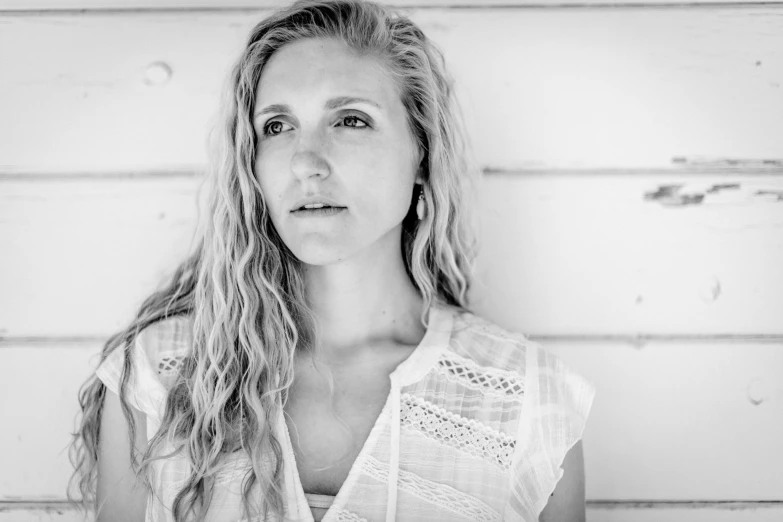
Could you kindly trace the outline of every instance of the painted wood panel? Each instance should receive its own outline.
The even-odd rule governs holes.
[[[36,504],[25,502],[21,503],[4,504],[0,502],[0,522],[87,522],[77,510],[72,509],[68,506],[63,506],[59,503],[45,504]]]
[[[456,81],[478,165],[501,169],[546,168],[668,168],[705,159],[783,166],[783,95],[783,5],[768,6],[659,9],[410,9],[410,14],[443,50]],[[4,172],[57,172],[176,168],[204,164],[204,139],[225,72],[239,52],[247,32],[266,12],[258,11],[161,12],[1,15],[0,48],[14,49],[14,53],[0,53],[0,113],[15,124],[0,127],[0,170]]]
[[[543,172],[538,175],[487,175],[480,206],[483,246],[476,271],[482,287],[476,289],[476,301],[487,314],[508,325],[518,320],[532,333],[544,335],[612,335],[638,336],[641,343],[645,335],[687,336],[778,335],[783,331],[781,318],[783,286],[783,236],[779,233],[783,218],[783,179],[778,175],[708,175],[629,172],[623,175]]]
[[[622,505],[610,510],[604,509],[589,505],[587,511],[587,522],[780,522],[783,518],[783,509],[778,504],[772,505],[748,503],[737,506],[733,504],[713,507],[709,506],[702,506],[697,503],[691,506],[675,506],[659,505],[654,503],[646,507],[639,507]]]
[[[644,336],[783,335],[780,313],[783,308],[783,237],[783,175],[646,173],[574,175],[551,173],[488,174],[477,200],[483,246],[476,267],[477,284],[471,296],[480,310],[504,324],[518,324],[533,335],[619,335],[644,341]],[[0,287],[9,298],[0,299],[0,335],[15,337],[106,336],[124,322],[190,251],[198,221],[197,201],[203,200],[202,178],[154,176],[142,178],[18,180],[0,182],[0,243],[6,247],[0,259]]]
[[[550,342],[541,343],[596,384],[597,393],[583,438],[587,481],[585,494],[589,500],[633,501],[638,500],[783,500],[783,452],[779,443],[783,438],[783,343],[655,342],[641,349],[623,343],[586,341]],[[43,500],[64,499],[67,480],[71,472],[66,447],[75,428],[78,388],[98,364],[99,342],[54,341],[43,342],[5,342],[0,345],[0,398],[6,429],[0,431],[0,447],[4,448],[3,465],[0,469],[0,500]],[[44,378],[47,386],[30,386]]]
[[[753,522],[779,522],[783,517],[783,509],[778,505],[769,506],[765,504],[750,504],[740,508],[734,507],[707,506],[683,507],[660,507],[654,504],[647,507],[640,507],[620,505],[610,510],[596,508],[588,502],[587,507],[587,522]],[[57,503],[38,505],[34,507],[19,507],[13,505],[6,508],[0,501],[0,522],[85,522],[78,512],[62,507]]]
[[[599,386],[585,436],[588,522],[767,522],[783,520],[783,290],[783,140],[783,2],[694,2],[669,8],[660,0],[627,0],[623,2],[497,0],[492,9],[475,0],[396,0],[441,47],[454,74],[479,165],[488,171],[479,201],[484,243],[473,296],[479,313],[536,338]],[[82,518],[62,502],[71,467],[65,452],[77,413],[76,389],[96,366],[100,339],[119,328],[189,249],[198,216],[196,202],[205,135],[223,77],[249,30],[274,0],[0,0],[0,49],[14,49],[0,55],[0,112],[10,124],[0,128],[0,407],[7,430],[0,430],[0,522],[75,521]],[[31,376],[44,376],[48,385],[30,388]]]
[[[169,9],[257,9],[261,7],[277,7],[289,4],[292,0],[0,0],[0,10],[26,10],[104,9],[108,10],[131,9],[152,9],[156,10]],[[626,6],[655,6],[682,5],[671,0],[626,0],[616,1],[594,0],[492,0],[491,5],[498,6],[546,8],[582,7],[587,6],[592,8]],[[409,7],[485,7],[487,3],[480,0],[388,0],[381,2],[387,5]],[[709,7],[716,4],[757,4],[759,0],[690,0],[688,4]],[[781,3],[773,0],[765,4]]]
[[[587,497],[592,500],[735,500],[783,500],[783,386],[783,345],[778,343],[722,342],[705,339],[696,341],[651,342],[641,348],[626,343],[606,341],[540,341],[551,351],[595,383],[598,390],[584,435]]]

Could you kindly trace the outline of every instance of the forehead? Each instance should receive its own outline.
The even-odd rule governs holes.
[[[391,79],[380,60],[371,56],[359,56],[342,42],[336,40],[308,38],[287,44],[273,54],[266,64],[260,78],[256,94],[256,104],[283,103],[294,100],[312,100],[314,91],[323,92],[329,95],[352,95],[366,97],[375,100],[387,108],[396,95]]]

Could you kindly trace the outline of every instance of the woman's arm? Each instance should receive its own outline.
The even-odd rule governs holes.
[[[119,396],[107,388],[105,396],[100,427],[98,469],[96,498],[100,509],[95,522],[145,522],[146,494],[141,481],[137,479],[131,467],[130,455],[129,427],[121,409]],[[141,453],[147,450],[146,427],[146,416],[131,406],[136,426],[136,435],[135,446]]]
[[[580,439],[569,451],[564,458],[562,466],[564,473],[539,518],[539,522],[585,522],[585,486],[584,463],[582,442]]]

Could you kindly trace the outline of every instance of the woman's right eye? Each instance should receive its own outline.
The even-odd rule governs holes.
[[[276,120],[274,120],[269,122],[264,126],[263,130],[263,134],[266,136],[273,136],[277,135],[277,133],[271,134],[270,135],[268,131],[272,125],[279,124],[283,125],[283,122]]]

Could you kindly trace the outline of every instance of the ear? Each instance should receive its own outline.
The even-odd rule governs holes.
[[[424,180],[423,175],[423,171],[424,169],[422,165],[422,161],[425,155],[424,150],[420,148],[419,151],[417,167],[417,172],[416,183],[422,184]]]

